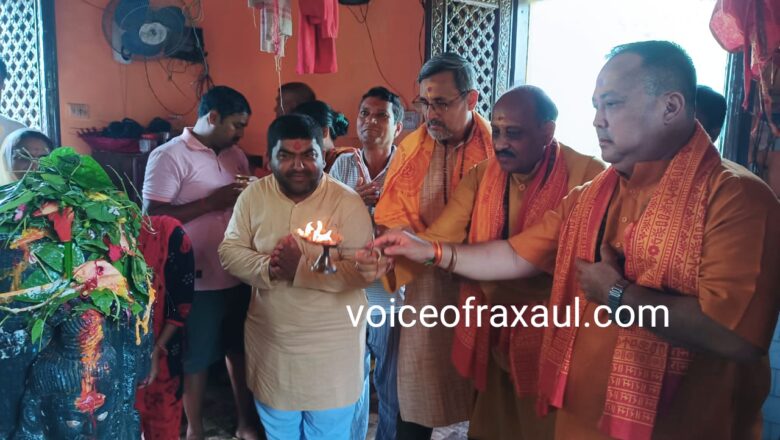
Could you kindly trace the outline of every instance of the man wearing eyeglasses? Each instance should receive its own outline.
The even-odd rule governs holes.
[[[425,230],[439,215],[451,197],[457,184],[474,165],[493,155],[490,124],[475,111],[478,98],[474,68],[470,63],[455,53],[445,53],[432,58],[424,64],[418,77],[419,95],[414,102],[426,123],[406,137],[399,146],[390,166],[383,191],[375,211],[375,224],[389,228],[406,228],[419,232]],[[397,429],[397,438],[412,439],[429,439],[433,428],[469,420],[474,396],[471,383],[459,375],[449,360],[454,330],[442,325],[426,327],[419,324],[412,326],[402,326],[397,367],[400,420]],[[459,283],[449,273],[417,267],[418,276],[406,286],[406,305],[419,310],[427,304],[440,310],[447,305],[457,306]],[[384,280],[387,291],[398,290],[391,272]]]

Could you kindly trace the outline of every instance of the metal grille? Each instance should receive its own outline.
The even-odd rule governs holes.
[[[448,20],[446,44],[448,51],[456,52],[471,62],[475,68],[479,94],[478,111],[483,115],[490,115],[492,108],[492,99],[494,95],[494,71],[495,55],[494,51],[496,15],[495,9],[476,6],[470,4],[450,2],[447,6],[447,14]]]
[[[484,116],[489,117],[495,100],[509,87],[512,14],[512,0],[432,0],[429,25],[430,31],[430,56],[445,52],[456,52],[474,64],[476,72],[479,100],[476,109]]]
[[[44,90],[41,42],[40,34],[39,5],[38,0],[0,0],[0,55],[6,64],[9,76],[6,80],[0,104],[0,113],[21,122],[27,126],[47,131],[43,95]]]

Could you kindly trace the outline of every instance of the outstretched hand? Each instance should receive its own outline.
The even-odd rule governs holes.
[[[385,274],[393,269],[394,261],[392,257],[384,256],[378,248],[372,248],[370,244],[366,248],[358,250],[355,254],[355,267],[367,282],[373,282],[382,278]]]
[[[371,246],[382,250],[383,254],[390,256],[403,256],[410,260],[420,263],[430,260],[434,255],[434,247],[431,243],[420,238],[410,231],[406,230],[393,229],[387,231],[372,242]]]

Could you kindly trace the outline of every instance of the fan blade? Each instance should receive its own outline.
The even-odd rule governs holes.
[[[170,6],[153,11],[153,17],[150,21],[158,21],[167,27],[172,33],[181,34],[184,29],[186,22],[186,18],[181,8]]]
[[[122,29],[133,29],[141,26],[147,18],[147,15],[149,11],[149,0],[121,0],[114,11],[114,20]]]

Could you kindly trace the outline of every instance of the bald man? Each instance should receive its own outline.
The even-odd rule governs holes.
[[[780,287],[780,205],[769,187],[743,167],[720,158],[708,135],[694,118],[696,74],[690,58],[678,45],[663,41],[648,41],[616,46],[598,77],[593,97],[596,127],[604,160],[613,165],[587,185],[573,189],[555,210],[547,212],[538,224],[507,240],[467,246],[431,243],[404,232],[391,232],[375,241],[389,255],[403,255],[418,262],[433,258],[441,245],[437,266],[446,267],[457,254],[454,272],[470,278],[486,280],[526,278],[542,271],[554,273],[550,306],[558,309],[557,322],[564,323],[566,309],[581,319],[544,329],[538,388],[545,407],[557,408],[556,439],[760,439],[760,409],[770,387],[766,353],[779,312],[777,291]],[[376,260],[362,259],[362,267]]]
[[[311,102],[316,100],[316,96],[311,87],[304,83],[300,82],[291,82],[283,84],[280,88],[280,94],[277,95],[275,108],[274,110],[277,117],[286,114],[290,113],[298,106],[307,102]]]
[[[470,170],[456,188],[451,200],[438,218],[421,236],[431,240],[458,243],[466,241],[473,243],[507,238],[520,232],[540,219],[545,210],[554,208],[571,189],[589,181],[606,167],[597,159],[579,153],[557,141],[554,136],[558,111],[555,105],[542,89],[532,86],[521,86],[504,94],[495,105],[491,119],[492,144],[496,156],[482,162]],[[538,418],[535,411],[537,393],[536,384],[542,329],[486,325],[476,329],[473,318],[469,328],[462,319],[456,329],[451,358],[460,374],[472,380],[478,393],[470,421],[468,437],[477,440],[537,440],[552,439],[555,417]],[[544,273],[531,278],[498,283],[463,283],[460,292],[460,308],[470,299],[473,305],[530,306],[548,303],[552,281],[552,275]],[[403,276],[401,264],[396,276]],[[489,316],[483,316],[483,322],[489,322]]]

